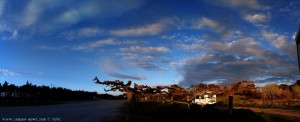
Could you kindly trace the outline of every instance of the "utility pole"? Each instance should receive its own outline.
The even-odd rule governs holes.
[[[50,103],[52,103],[52,85],[51,83],[50,92]]]
[[[297,49],[298,62],[299,72],[300,70],[300,51],[299,53],[300,49],[300,24],[299,22],[298,30],[295,38]]]

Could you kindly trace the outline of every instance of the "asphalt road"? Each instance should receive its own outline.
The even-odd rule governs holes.
[[[100,100],[98,101],[90,101],[73,103],[63,104],[52,105],[36,106],[27,106],[5,107],[0,107],[0,121],[23,121],[44,122],[54,121],[81,122],[105,122],[109,121],[122,120],[122,114],[120,108],[125,104],[125,100]]]

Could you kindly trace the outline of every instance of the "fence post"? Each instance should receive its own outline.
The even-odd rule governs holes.
[[[229,115],[232,115],[233,107],[233,96],[229,96],[228,99],[229,97],[228,101],[229,99],[228,107],[229,111]]]
[[[187,101],[188,109],[190,109],[190,100],[188,94],[187,96]]]

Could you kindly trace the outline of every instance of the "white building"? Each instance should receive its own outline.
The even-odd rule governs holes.
[[[196,95],[194,100],[193,101],[194,104],[204,105],[209,104],[215,104],[217,102],[216,97],[216,95],[214,94],[207,93],[202,96],[203,95]]]

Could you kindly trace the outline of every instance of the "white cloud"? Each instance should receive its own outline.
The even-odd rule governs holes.
[[[265,31],[263,32],[262,33],[263,37],[267,39],[267,42],[268,40],[271,44],[273,46],[279,49],[287,54],[293,55],[295,53],[291,53],[294,52],[290,50],[291,49],[293,49],[294,45],[295,47],[294,41],[290,42],[287,41],[288,37],[284,35],[276,33],[271,32],[267,32]],[[289,50],[291,51],[286,51]],[[286,48],[288,49],[285,49]]]
[[[178,46],[184,49],[184,50],[193,51],[194,49],[194,51],[203,49],[204,48],[205,48],[203,44],[189,44],[191,45],[185,44],[177,44],[177,46]]]
[[[82,14],[77,11],[79,10],[72,9],[67,11],[63,13],[62,14],[59,18],[58,18],[60,22],[64,23],[71,24],[78,22],[81,18],[81,15],[79,14]]]
[[[233,31],[232,30],[232,29],[224,25],[228,25],[228,24],[217,21],[209,18],[203,17],[193,22],[193,24],[194,28],[199,29],[208,29],[213,31],[219,34],[224,38],[227,38],[231,36]]]
[[[6,34],[1,36],[1,39],[4,40],[13,40],[17,39],[17,38],[19,34],[18,35],[18,30],[12,28],[4,24],[0,23],[0,32],[8,33],[6,36]]]
[[[36,24],[41,24],[40,21],[42,20],[44,21],[41,22],[48,21],[50,20],[44,20],[43,19],[45,18],[41,18],[42,14],[43,13],[48,11],[49,10],[53,9],[53,7],[57,7],[57,6],[61,5],[61,1],[55,0],[32,0],[28,2],[28,3],[25,7],[24,11],[21,16],[20,21],[24,27],[31,27]],[[39,28],[40,29],[41,29],[40,25]],[[45,24],[44,22],[43,25]],[[53,23],[52,21],[51,23]]]
[[[145,59],[153,59],[164,58],[164,56],[162,55],[148,55],[143,58]]]
[[[30,1],[28,5],[27,4],[25,11],[23,12],[25,12],[23,16],[24,16],[22,22],[25,27],[28,27],[34,24],[38,19],[39,15],[43,10],[44,7],[41,6],[44,6],[41,1],[37,1],[33,0],[31,1]]]
[[[272,43],[275,47],[279,48],[283,46],[286,42],[287,37],[285,36],[279,36],[274,40],[273,39]]]
[[[293,34],[291,38],[294,40],[296,39],[296,36],[297,32],[293,33]]]
[[[51,46],[41,45],[37,47],[38,49],[43,50],[55,51],[59,51],[65,49],[69,47],[68,45],[60,46]]]
[[[5,2],[5,0],[1,0],[0,3],[0,17],[1,17],[4,11],[5,5],[6,0]]]
[[[208,28],[214,31],[219,32],[219,33],[224,31],[225,29],[225,27],[216,21],[208,18],[202,17],[204,18],[202,18],[197,21],[196,20],[195,27],[199,29]]]
[[[218,5],[226,6],[234,8],[244,8],[257,9],[262,10],[269,9],[269,7],[268,6],[264,6],[259,3],[258,0],[212,0],[211,2]]]
[[[262,34],[263,37],[269,40],[272,40],[279,36],[279,34],[275,33],[274,33],[263,31]]]
[[[70,25],[78,22],[84,19],[88,18],[92,18],[105,17],[105,15],[116,16],[120,15],[124,12],[128,11],[137,7],[142,3],[142,1],[136,0],[124,0],[120,1],[112,0],[110,2],[102,1],[86,1],[76,4],[63,12],[57,18],[59,19],[55,20],[63,24],[68,24]],[[101,15],[103,16],[98,16]]]
[[[245,20],[250,22],[253,23],[259,23],[267,21],[269,18],[269,16],[264,14],[247,14],[244,18]]]
[[[109,45],[115,45],[120,44],[113,39],[111,38],[107,38],[109,39],[100,40],[96,41],[81,45],[73,47],[72,49],[75,50],[90,50],[95,48],[104,46]]]
[[[158,34],[163,31],[166,27],[167,21],[165,20],[161,20],[163,21],[160,21],[156,23],[149,24],[144,26],[133,28],[129,28],[125,29],[113,30],[109,32],[113,35],[120,36],[133,36],[150,35],[154,35]]]
[[[151,47],[153,46],[147,47],[136,46],[132,46],[128,48],[122,48],[119,50],[124,51],[139,52],[167,52],[170,50],[166,47],[161,46],[155,47]]]
[[[11,37],[12,39],[16,39],[18,35],[18,31],[17,30],[13,30]]]
[[[5,69],[0,69],[0,75],[4,75],[17,76],[22,75],[22,73],[9,70]]]
[[[126,53],[120,52],[122,53],[115,53],[115,55],[119,57],[123,60],[130,60],[135,59],[139,57],[139,55],[134,53]]]
[[[88,27],[86,28],[82,28],[79,32],[80,35],[87,36],[93,36],[98,35],[103,31],[101,29],[97,28]]]
[[[107,69],[111,69],[109,70],[114,69],[124,69],[125,67],[121,64],[123,63],[118,63],[110,59],[104,59],[101,63],[101,68],[102,66],[104,70]]]
[[[97,27],[83,27],[85,28],[81,28],[76,30],[72,30],[64,32],[63,31],[60,35],[70,40],[77,39],[81,39],[83,37],[93,37],[100,36],[103,31],[103,30]]]
[[[178,46],[185,50],[191,51],[199,51],[214,52],[231,53],[239,54],[243,55],[251,55],[260,57],[263,55],[264,51],[259,48],[260,44],[260,43],[252,38],[244,38],[246,37],[238,39],[237,39],[227,43],[221,42],[216,42],[214,41],[201,44],[197,43],[191,44],[178,44]]]

